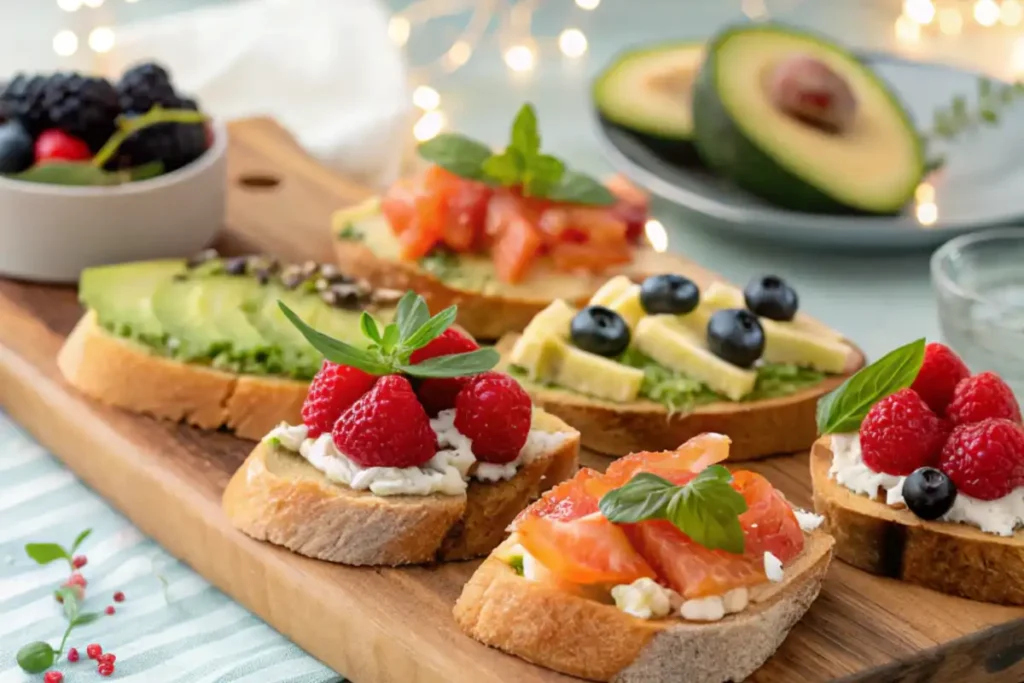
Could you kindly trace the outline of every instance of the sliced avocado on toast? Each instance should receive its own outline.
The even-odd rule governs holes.
[[[592,94],[599,116],[606,124],[629,133],[658,155],[679,163],[699,162],[693,142],[692,88],[703,58],[704,42],[673,42],[630,50],[619,55],[600,74],[594,82]]]
[[[139,342],[153,351],[185,362],[200,363],[235,372],[309,379],[318,371],[323,357],[303,338],[281,312],[276,302],[283,300],[307,322],[333,336],[347,341],[360,340],[359,317],[367,308],[381,321],[388,322],[393,315],[393,298],[389,292],[371,292],[367,286],[339,275],[332,267],[312,264],[282,268],[266,259],[241,257],[227,260],[212,259],[190,264],[183,261],[154,261],[90,268],[83,273],[80,286],[80,301],[96,313],[101,326],[113,335]]]
[[[750,192],[778,206],[801,211],[882,214],[898,213],[911,199],[926,169],[922,142],[905,108],[881,78],[849,51],[821,37],[779,25],[755,24],[729,28],[712,40],[693,90],[694,141],[703,161],[713,170]]]

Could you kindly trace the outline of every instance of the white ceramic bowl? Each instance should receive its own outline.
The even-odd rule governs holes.
[[[0,176],[0,276],[47,282],[76,282],[82,270],[90,266],[156,258],[187,257],[201,250],[211,242],[222,226],[225,210],[227,131],[225,125],[213,123],[213,144],[202,157],[185,167],[156,178],[108,187],[64,186],[13,180]]]

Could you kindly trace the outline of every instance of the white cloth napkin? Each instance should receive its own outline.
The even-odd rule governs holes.
[[[206,112],[221,119],[258,115],[271,115],[294,134],[304,148],[323,162],[374,186],[386,185],[397,176],[405,146],[411,138],[412,115],[403,55],[387,36],[388,12],[375,0],[248,0],[224,6],[205,8],[119,28],[116,45],[101,67],[112,78],[136,62],[152,59],[168,67],[179,90],[197,97]]]

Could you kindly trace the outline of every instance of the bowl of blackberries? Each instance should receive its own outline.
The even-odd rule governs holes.
[[[0,276],[48,282],[73,282],[86,267],[126,261],[187,256],[209,245],[222,225],[224,215],[227,135],[224,127],[209,120],[196,101],[177,91],[167,70],[156,63],[143,63],[126,70],[117,81],[80,73],[18,74],[0,88],[0,254]]]

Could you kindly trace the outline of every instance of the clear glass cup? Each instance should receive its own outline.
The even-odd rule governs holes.
[[[935,252],[931,260],[931,277],[938,301],[939,322],[944,341],[962,357],[973,372],[992,371],[1000,375],[1014,390],[1019,400],[1024,401],[1024,228],[1004,228],[964,235],[948,242]]]

